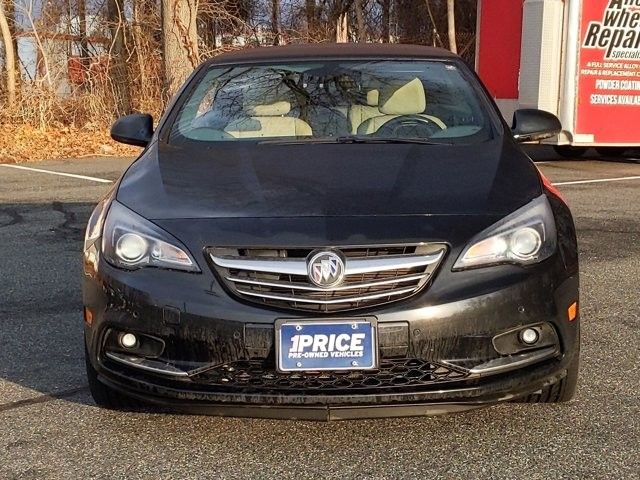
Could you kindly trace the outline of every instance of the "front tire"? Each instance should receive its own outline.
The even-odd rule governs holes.
[[[113,410],[134,411],[140,410],[144,408],[145,404],[133,398],[126,396],[102,383],[98,378],[98,374],[90,361],[88,351],[85,345],[85,362],[87,378],[91,395],[98,406],[104,408]]]
[[[603,157],[615,157],[613,158],[622,157],[626,153],[627,149],[623,147],[597,147],[596,150],[599,155]]]
[[[518,403],[563,403],[568,402],[574,398],[577,386],[579,367],[579,349],[567,369],[567,374],[564,378],[557,382],[544,388],[537,392],[517,400]]]

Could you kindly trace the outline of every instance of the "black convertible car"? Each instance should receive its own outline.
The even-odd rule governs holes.
[[[574,224],[568,206],[517,144],[556,135],[562,128],[554,115],[536,110],[518,110],[510,129],[474,73],[457,57],[443,50],[415,46],[343,44],[263,48],[222,55],[201,65],[187,81],[154,130],[151,116],[135,114],[117,120],[110,132],[115,140],[146,147],[89,218],[84,247],[84,311],[87,372],[92,395],[100,406],[126,409],[154,405],[174,410],[227,415],[322,419],[417,415],[464,410],[503,401],[562,402],[574,397],[579,364],[578,259]]]

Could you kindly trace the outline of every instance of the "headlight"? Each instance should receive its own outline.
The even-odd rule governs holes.
[[[113,201],[106,216],[102,240],[102,253],[108,262],[117,267],[132,270],[148,266],[190,271],[199,271],[195,261],[181,242],[156,225],[133,212],[117,201]]]
[[[454,270],[458,270],[483,266],[508,263],[526,265],[536,263],[549,258],[556,249],[557,237],[554,217],[546,195],[542,195],[474,237],[455,263]]]

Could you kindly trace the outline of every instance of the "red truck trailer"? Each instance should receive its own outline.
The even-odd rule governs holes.
[[[628,148],[640,146],[640,0],[479,0],[476,69],[495,98],[505,118],[510,119],[517,108],[539,108],[556,114],[562,122],[564,130],[560,135],[544,142],[554,145],[559,153],[568,156],[579,156],[592,146],[605,155],[623,154]]]

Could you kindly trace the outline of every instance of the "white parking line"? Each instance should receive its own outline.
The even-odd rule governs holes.
[[[632,180],[636,180],[640,179],[640,176],[632,176],[628,177],[608,178],[603,179],[583,180],[576,181],[562,182],[554,183],[555,186],[572,185],[585,184],[600,183],[611,182]]]
[[[0,164],[0,167],[4,167],[36,172],[68,177],[75,178],[97,182],[102,183],[112,183],[111,180],[94,177],[75,174],[69,173],[59,172],[36,168],[10,164]]]
[[[82,175],[48,170],[11,164],[0,164],[0,167],[4,167],[49,174],[74,178],[103,183],[113,183],[111,180],[100,178]],[[583,180],[563,182],[554,183],[555,186],[578,185],[583,184],[601,183],[623,181],[636,180],[640,179],[640,176],[631,176],[627,177],[623,177],[599,179]],[[545,162],[537,162],[541,164]]]

